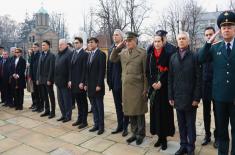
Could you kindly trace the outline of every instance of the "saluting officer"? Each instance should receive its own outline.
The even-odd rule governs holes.
[[[213,83],[212,94],[215,101],[216,112],[217,116],[218,128],[218,155],[228,155],[229,147],[229,136],[228,129],[229,119],[231,124],[232,138],[232,147],[231,154],[235,155],[235,95],[235,47],[234,43],[235,31],[235,13],[229,11],[225,11],[218,16],[217,23],[220,30],[216,33],[211,38],[204,46],[199,53],[199,58],[201,62],[209,61],[213,62],[213,71],[214,69],[213,78]],[[223,40],[216,44],[211,45],[220,31],[222,36]]]
[[[147,103],[147,95],[146,97],[147,88],[146,67],[146,63],[147,53],[144,49],[137,47],[138,41],[137,37],[139,36],[133,32],[126,32],[126,39],[122,42],[118,44],[116,48],[114,48],[110,56],[110,60],[113,62],[121,61],[122,71],[122,95],[123,109],[124,115],[130,117],[130,122],[133,135],[127,139],[127,143],[130,143],[136,140],[136,144],[139,145],[142,143],[145,136],[145,114],[148,110]],[[122,48],[125,47],[127,48]]]

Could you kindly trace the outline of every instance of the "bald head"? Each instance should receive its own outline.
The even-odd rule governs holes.
[[[65,39],[60,39],[59,42],[59,52],[61,52],[65,50],[68,46],[67,42],[68,43],[69,42]]]

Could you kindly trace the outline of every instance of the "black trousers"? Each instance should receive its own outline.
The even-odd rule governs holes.
[[[195,150],[196,132],[196,116],[197,110],[195,109],[187,111],[181,110],[176,110],[177,114],[177,118],[178,122],[180,137],[180,143],[181,147],[182,147],[186,148],[188,152],[191,152]]]
[[[213,100],[203,99],[203,114],[204,124],[206,136],[211,137],[211,130],[210,132],[211,124],[211,106],[213,103],[213,111],[214,115],[215,125],[214,136],[216,140],[217,138],[217,133],[216,129],[217,127],[217,123],[216,116],[217,118],[215,104]]]
[[[95,97],[90,97],[90,101],[92,106],[93,117],[94,123],[94,127],[99,129],[100,130],[104,130],[104,109],[103,96],[99,96]]]
[[[44,107],[43,104],[43,100],[40,90],[40,85],[37,85],[35,80],[34,82],[33,80],[33,86],[34,90],[31,94],[34,107],[35,105],[37,109],[42,109]]]
[[[235,155],[235,104],[232,102],[216,102],[215,100],[217,118],[218,126],[217,125],[218,139],[218,155],[228,155],[229,153],[229,141],[230,143],[229,136],[229,132],[228,128],[229,122],[230,120],[231,130],[231,136],[232,140],[231,151],[231,155]]]
[[[51,86],[45,84],[41,84],[43,85],[40,85],[40,91],[42,95],[43,101],[44,106],[45,104],[45,112],[48,112],[55,113],[55,97],[53,87],[53,85],[49,85]],[[49,104],[49,99],[50,97],[50,102]],[[48,97],[49,94],[49,98]]]
[[[57,93],[58,103],[61,111],[62,117],[63,117],[67,119],[71,119],[72,113],[72,106],[71,93],[70,89],[69,89],[66,87],[61,88],[57,87]]]
[[[14,104],[16,108],[23,108],[24,94],[24,89],[22,88],[15,88],[14,91]]]
[[[135,116],[129,116],[131,125],[132,136],[134,136],[134,137],[143,139],[144,138],[146,134],[145,131],[146,133],[145,128],[145,115],[137,115]]]
[[[5,103],[6,104],[10,106],[11,105],[13,105],[13,97],[12,88],[8,81],[2,81],[2,89],[1,93],[2,93],[3,100]]]
[[[128,116],[124,116],[122,105],[122,93],[121,89],[119,90],[112,90],[114,101],[116,111],[118,126],[117,128],[122,128],[123,130],[127,130],[128,128],[129,121],[129,117]]]
[[[73,98],[76,100],[77,104],[78,113],[78,117],[77,120],[82,122],[82,124],[87,124],[88,107],[88,104],[86,92],[84,91],[85,92],[73,93],[72,94]]]

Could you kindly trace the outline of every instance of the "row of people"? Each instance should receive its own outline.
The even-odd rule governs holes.
[[[145,124],[145,114],[148,110],[148,97],[150,104],[150,130],[151,134],[158,135],[158,140],[155,145],[163,150],[167,149],[167,137],[175,135],[174,115],[173,108],[176,109],[180,138],[180,149],[174,154],[181,155],[186,153],[189,155],[194,155],[196,136],[196,117],[198,104],[203,96],[205,130],[206,135],[202,145],[209,144],[211,135],[210,128],[210,108],[212,99],[214,100],[215,123],[216,129],[214,146],[218,148],[218,154],[223,155],[228,154],[229,143],[228,128],[229,118],[232,129],[232,138],[234,138],[233,128],[235,124],[233,120],[234,108],[234,63],[234,53],[233,46],[235,34],[235,13],[227,11],[221,14],[218,18],[218,24],[224,41],[216,43],[215,38],[218,33],[211,27],[206,28],[205,33],[207,42],[203,48],[198,52],[194,52],[189,48],[190,42],[190,38],[188,32],[182,32],[177,35],[177,48],[170,44],[166,40],[166,31],[161,30],[156,33],[153,44],[149,47],[147,51],[138,47],[138,35],[133,32],[127,32],[125,37],[121,30],[115,30],[113,35],[114,45],[110,48],[108,53],[107,74],[107,82],[111,91],[112,89],[118,122],[117,127],[113,134],[122,132],[123,137],[127,135],[128,122],[130,121],[132,136],[127,139],[127,143],[131,143],[135,141],[137,145],[142,144],[146,133]],[[92,106],[94,125],[89,131],[92,132],[98,131],[98,135],[103,134],[105,126],[104,121],[104,104],[105,86],[104,81],[106,69],[106,55],[98,47],[99,40],[93,37],[88,39],[89,53],[85,52],[82,48],[83,38],[75,37],[74,42],[75,50],[71,51],[66,40],[62,38],[59,42],[59,51],[55,56],[50,50],[50,42],[46,40],[42,42],[42,51],[37,53],[39,50],[39,44],[35,43],[33,46],[35,49],[32,55],[31,60],[29,77],[33,82],[34,91],[32,95],[33,100],[36,109],[33,111],[44,112],[41,116],[55,117],[55,97],[53,89],[53,83],[57,86],[58,102],[62,116],[57,120],[67,122],[71,120],[72,110],[72,97],[75,98],[78,104],[78,118],[74,125],[80,125],[79,128],[83,128],[87,126],[87,111],[88,113],[87,96]],[[11,62],[9,82],[13,88],[15,105],[17,110],[22,109],[23,99],[23,90],[25,86],[25,82],[24,73],[26,64],[24,59],[21,56],[22,50],[16,49],[14,58]],[[232,147],[231,154],[234,154],[235,143],[232,141]],[[214,72],[212,77],[212,67]],[[213,61],[213,65],[209,64]],[[213,85],[211,82],[213,78]],[[49,102],[48,94],[50,98]]]

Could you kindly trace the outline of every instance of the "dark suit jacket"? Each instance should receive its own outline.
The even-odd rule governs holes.
[[[69,48],[66,48],[64,51],[60,52],[56,55],[55,66],[55,73],[54,77],[55,79],[55,83],[58,87],[63,88],[67,87],[67,86],[69,79],[69,70],[71,58],[71,55],[72,53]]]
[[[13,61],[11,61],[11,75],[10,80],[11,84],[13,87],[14,89],[17,85],[19,89],[24,89],[26,86],[25,69],[26,71],[26,62],[24,58],[20,57],[18,62],[17,65],[18,66],[15,66],[15,62],[16,58],[13,59]],[[15,79],[13,78],[13,74],[17,74],[19,75],[19,79]]]
[[[1,79],[4,81],[2,82],[9,82],[10,75],[11,71],[10,73],[11,66],[11,62],[10,58],[7,58],[5,63],[4,64],[3,66],[3,58],[0,62],[0,70],[1,74],[0,72]]]
[[[110,56],[114,47],[114,45],[111,45],[113,46],[109,49],[108,54],[107,71],[107,81],[109,88],[109,89],[116,90],[121,90],[122,86],[121,77],[122,70],[121,66],[121,62],[119,61],[115,63],[111,62],[110,60]]]
[[[192,110],[194,107],[193,108],[192,103],[193,101],[197,101],[199,102],[201,98],[201,85],[202,78],[201,73],[201,69],[200,65],[198,61],[198,54],[194,52],[193,52],[188,49],[185,54],[185,55],[182,60],[180,55],[179,50],[171,56],[169,65],[168,78],[168,96],[169,100],[174,100],[175,102],[175,108],[178,110]]]
[[[40,57],[40,55],[41,55],[39,51],[37,52],[32,54],[31,57],[30,70],[29,74],[32,80],[35,81],[36,81],[37,70]]]
[[[69,73],[69,81],[73,82],[72,83],[72,92],[74,92],[74,93],[82,91],[82,90],[79,89],[79,84],[81,83],[85,84],[85,80],[87,68],[88,53],[86,52],[82,49],[77,55],[77,52],[75,51],[73,51],[72,58],[70,62]]]
[[[86,81],[88,88],[88,95],[89,97],[93,97],[104,96],[105,92],[105,87],[104,82],[106,66],[106,54],[99,49],[98,48],[93,57],[93,59],[91,63],[90,63],[89,59],[90,61],[91,54],[89,54],[88,62],[87,65],[88,65],[87,70],[87,76]],[[101,87],[101,90],[97,92],[96,93],[96,88],[97,86]]]
[[[37,80],[39,81],[39,84],[46,84],[48,80],[49,81],[53,83],[54,81],[54,77],[55,61],[55,55],[49,51],[48,51],[45,57],[43,58],[41,53],[41,56],[40,56],[37,70],[36,79]]]

